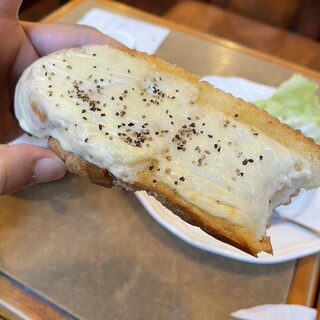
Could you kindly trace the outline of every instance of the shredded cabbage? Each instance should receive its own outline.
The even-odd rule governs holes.
[[[316,143],[320,144],[320,104],[316,93],[318,88],[318,85],[299,74],[294,74],[290,79],[282,83],[277,89],[273,96],[269,99],[255,102],[258,107],[263,109],[272,115],[276,117],[282,122],[287,124],[293,128],[300,130],[304,135],[312,138]]]

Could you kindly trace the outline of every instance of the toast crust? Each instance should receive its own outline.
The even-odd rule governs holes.
[[[92,183],[109,188],[113,187],[124,190],[131,191],[139,191],[143,190],[154,197],[166,207],[185,221],[195,226],[199,227],[204,231],[217,239],[238,248],[243,251],[255,256],[262,251],[272,254],[272,248],[269,236],[265,236],[260,242],[250,231],[245,228],[233,223],[226,219],[213,216],[207,213],[196,206],[191,204],[163,183],[150,184],[150,175],[149,170],[144,170],[145,173],[140,175],[134,184],[129,184],[111,174],[108,170],[100,168],[88,162],[81,157],[71,152],[63,150],[58,140],[51,137],[49,139],[49,147],[61,157],[67,165],[68,171],[81,176],[87,176]]]

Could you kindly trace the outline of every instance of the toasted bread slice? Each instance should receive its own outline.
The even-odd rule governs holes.
[[[200,82],[198,76],[151,56],[131,50],[121,50],[106,46],[92,46],[63,50],[38,60],[25,71],[17,86],[15,104],[16,115],[22,128],[38,138],[50,137],[50,146],[65,160],[70,171],[82,175],[87,175],[93,182],[109,187],[117,187],[133,191],[145,190],[186,221],[199,227],[211,235],[255,256],[262,251],[272,253],[271,243],[266,231],[270,215],[273,209],[281,204],[289,203],[291,198],[302,188],[309,189],[319,187],[320,147],[310,140],[254,106],[221,91],[204,82]]]

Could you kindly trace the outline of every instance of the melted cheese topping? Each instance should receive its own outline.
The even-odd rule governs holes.
[[[65,150],[74,152],[99,167],[108,169],[113,175],[127,182],[134,182],[137,174],[146,169],[146,165],[155,160],[156,166],[147,166],[155,175],[153,182],[161,181],[176,191],[184,198],[212,215],[223,217],[251,229],[261,239],[265,234],[266,225],[271,209],[270,202],[277,192],[285,190],[288,196],[297,188],[295,181],[304,177],[308,180],[311,170],[302,158],[260,132],[236,121],[236,118],[228,118],[223,114],[197,106],[198,88],[186,81],[164,72],[144,61],[102,46],[88,46],[78,50],[67,50],[41,59],[25,71],[17,87],[15,104],[17,117],[24,130],[40,138],[51,136],[57,139]]]

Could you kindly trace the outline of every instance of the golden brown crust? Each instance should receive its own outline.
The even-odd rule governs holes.
[[[257,240],[254,234],[244,227],[235,224],[226,219],[221,218],[210,215],[204,211],[188,202],[174,191],[164,184],[160,183],[151,184],[150,176],[146,177],[142,173],[134,184],[129,184],[115,177],[105,169],[101,169],[83,159],[79,156],[67,151],[63,150],[59,142],[55,139],[49,138],[49,147],[57,153],[65,162],[70,172],[83,176],[88,176],[93,183],[106,187],[114,187],[131,191],[139,191],[144,190],[161,202],[165,206],[174,213],[187,222],[200,228],[217,239],[234,246],[254,256],[262,251],[272,253],[272,249],[269,237],[265,237],[262,241]]]

